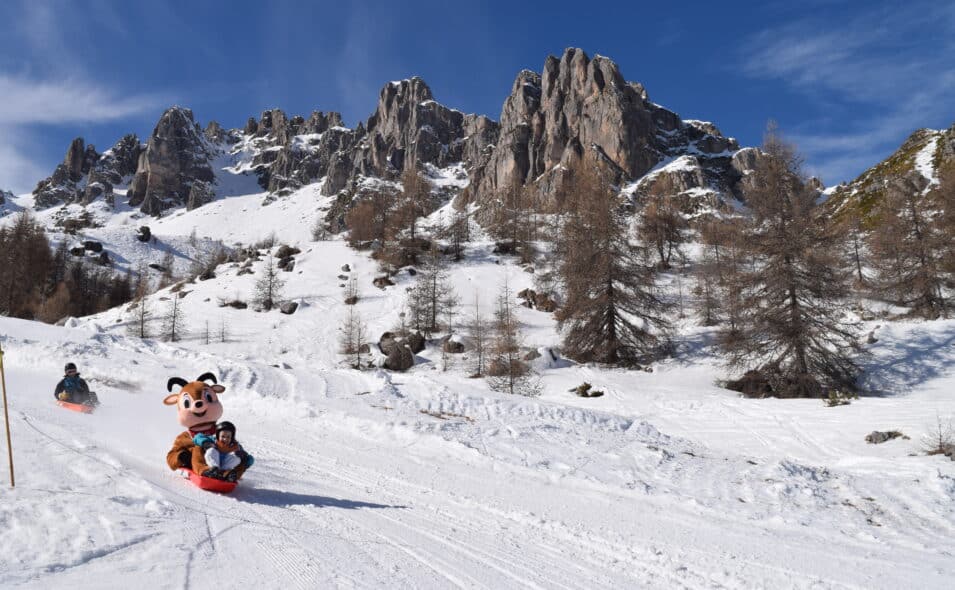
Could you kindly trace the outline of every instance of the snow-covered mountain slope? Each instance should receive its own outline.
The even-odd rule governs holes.
[[[147,306],[158,315],[178,296],[190,331],[178,345],[125,336],[134,312],[118,308],[59,327],[0,318],[18,473],[16,489],[0,488],[0,587],[93,588],[134,583],[160,589],[242,583],[264,587],[402,587],[573,588],[666,587],[947,588],[955,579],[955,462],[919,454],[920,435],[954,414],[955,321],[889,324],[878,330],[867,378],[887,395],[829,409],[818,400],[747,400],[715,385],[723,373],[710,330],[682,324],[677,357],[655,365],[651,373],[581,366],[549,356],[559,339],[551,315],[518,307],[528,347],[541,349],[542,397],[514,397],[492,392],[484,381],[467,378],[469,363],[457,354],[446,372],[436,341],[431,343],[408,373],[345,370],[337,353],[337,326],[346,312],[339,275],[357,280],[361,293],[356,309],[368,324],[370,341],[396,324],[412,276],[402,271],[384,291],[371,286],[376,263],[339,241],[309,242],[308,222],[325,203],[311,185],[263,207],[261,194],[223,199],[194,211],[173,213],[150,224],[160,241],[182,238],[195,225],[200,237],[249,243],[271,235],[301,249],[286,279],[285,298],[300,303],[294,315],[219,307],[220,300],[249,299],[263,261],[241,276],[239,266],[221,265],[215,278],[150,295]],[[234,495],[218,496],[195,489],[166,469],[164,455],[181,428],[162,401],[169,376],[191,377],[213,370],[225,386],[225,415],[257,461]],[[450,274],[466,317],[476,296],[487,310],[506,276],[515,293],[533,282],[527,272],[478,237]],[[65,360],[77,362],[104,404],[92,416],[70,413],[53,404],[52,391]],[[872,446],[863,441],[868,431],[895,429],[913,437]],[[584,400],[567,391],[585,380],[607,395]],[[218,342],[219,327],[225,326],[228,342]]]
[[[829,188],[826,205],[838,216],[857,216],[870,221],[884,197],[889,184],[909,177],[925,195],[938,186],[940,170],[955,159],[955,125],[946,130],[921,129],[914,132],[892,155],[868,169],[852,182]]]

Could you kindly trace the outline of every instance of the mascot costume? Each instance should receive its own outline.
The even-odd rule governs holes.
[[[203,474],[209,467],[206,462],[203,449],[195,444],[194,437],[201,434],[216,437],[216,421],[222,416],[223,407],[217,396],[225,391],[224,387],[218,384],[215,376],[211,373],[204,373],[191,383],[179,377],[172,377],[167,384],[167,389],[170,393],[176,385],[181,388],[164,399],[164,405],[177,406],[179,424],[188,429],[176,437],[171,449],[167,454],[167,464],[173,471],[182,468],[190,469],[196,474]],[[242,462],[235,470],[240,479],[253,460],[250,455],[243,453]]]

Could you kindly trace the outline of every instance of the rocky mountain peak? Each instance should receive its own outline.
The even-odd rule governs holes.
[[[191,110],[180,106],[172,106],[164,112],[149,139],[128,192],[130,206],[140,206],[142,211],[156,216],[169,207],[188,204],[190,191],[196,183],[213,183],[214,176],[210,161],[212,155],[202,131],[196,123]],[[203,186],[202,191],[207,196],[209,191]]]

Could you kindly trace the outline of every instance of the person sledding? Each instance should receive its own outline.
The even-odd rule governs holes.
[[[204,455],[206,462],[209,466],[201,475],[236,483],[239,474],[235,469],[241,465],[251,466],[253,459],[242,447],[235,438],[236,428],[231,422],[223,421],[216,426],[215,437],[200,433],[193,438],[194,443],[205,451]]]
[[[196,477],[205,479],[204,474],[213,466],[207,463],[206,453],[209,449],[204,449],[201,442],[208,438],[215,442],[217,433],[216,424],[224,411],[219,397],[225,390],[212,373],[204,373],[191,383],[180,377],[169,378],[166,389],[171,393],[162,400],[166,406],[176,406],[179,424],[188,429],[177,436],[167,454],[167,463],[170,469],[174,470],[186,469]],[[245,470],[252,465],[254,459],[239,446],[235,453],[241,462],[229,471],[240,481]],[[229,449],[234,439],[235,429],[233,425],[229,441],[223,448]],[[180,388],[177,392],[172,393],[175,386]],[[222,462],[217,468],[222,470]],[[213,481],[220,478],[207,478]]]
[[[57,385],[55,389],[54,396],[58,401],[89,406],[97,406],[99,402],[95,392],[91,392],[85,380],[81,378],[76,365],[72,362],[68,362],[64,368],[64,377]]]

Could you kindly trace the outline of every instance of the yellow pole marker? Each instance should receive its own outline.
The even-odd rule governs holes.
[[[0,386],[2,386],[2,393],[4,416],[6,431],[6,435],[10,475],[10,481],[11,487],[15,487],[14,469],[13,460],[12,449],[7,400],[3,359],[3,354],[2,345],[0,345]]]

